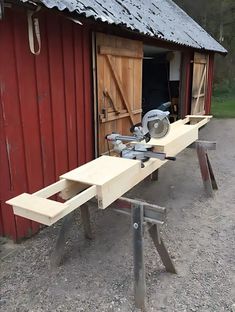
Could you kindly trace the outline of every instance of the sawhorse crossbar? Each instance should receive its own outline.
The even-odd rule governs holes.
[[[118,212],[131,216],[131,224],[133,236],[133,252],[134,274],[134,290],[135,304],[137,308],[144,309],[145,305],[146,289],[144,254],[144,228],[146,226],[167,272],[176,273],[176,270],[174,265],[160,235],[160,226],[165,223],[166,209],[146,202],[122,197],[110,206],[110,208]],[[73,212],[64,218],[62,224],[56,243],[54,250],[51,257],[51,262],[53,266],[61,264],[63,259],[66,239],[66,235],[71,227],[72,222],[74,222]],[[89,239],[93,238],[91,230],[88,204],[87,204],[80,207],[81,211],[81,216],[83,224],[85,237]]]

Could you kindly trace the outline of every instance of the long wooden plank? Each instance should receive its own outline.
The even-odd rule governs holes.
[[[133,58],[142,59],[143,57],[143,52],[141,52],[137,50],[133,50],[121,48],[114,48],[106,46],[99,46],[99,53],[102,55],[107,55],[118,56],[122,57]]]

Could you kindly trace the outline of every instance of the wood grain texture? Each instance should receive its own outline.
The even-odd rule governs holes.
[[[122,173],[134,170],[134,167],[140,167],[135,160],[126,159],[117,157],[102,156],[92,161],[69,172],[65,174],[60,176],[61,179],[65,179],[83,183],[90,185],[94,184],[102,186],[106,183],[111,181],[119,175],[123,174]]]
[[[205,103],[207,90],[208,74],[208,67],[209,59],[208,55],[195,52],[194,55],[193,73],[192,92],[191,113],[192,114],[204,115],[205,113]]]
[[[107,145],[105,137],[108,133],[117,132],[124,134],[128,134],[130,128],[133,123],[137,123],[141,121],[142,86],[142,58],[136,58],[136,56],[143,56],[143,46],[142,42],[104,34],[98,33],[96,35],[97,65],[98,97],[98,107],[99,123],[98,127],[99,155],[107,151]],[[124,114],[115,114],[115,109],[108,99],[104,95],[104,91],[107,91],[115,104],[115,108],[121,111],[125,109],[127,112]],[[134,111],[139,111],[139,113],[134,114]]]

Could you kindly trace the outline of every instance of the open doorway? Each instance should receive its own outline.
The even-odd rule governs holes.
[[[144,45],[143,73],[142,92],[142,104],[143,114],[150,110],[159,108],[158,107],[162,104],[169,101],[171,102],[170,113],[170,120],[173,121],[177,120],[180,115],[179,95],[180,81],[181,52],[172,51],[162,48],[152,46]]]

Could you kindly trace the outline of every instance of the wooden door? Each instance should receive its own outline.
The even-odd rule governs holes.
[[[106,135],[114,132],[122,134],[130,134],[129,130],[132,125],[141,121],[142,105],[142,72],[143,46],[142,42],[104,34],[98,33],[96,35],[97,70],[98,114],[98,145],[99,155],[108,151],[107,143],[105,139]]]
[[[194,56],[193,73],[192,92],[191,113],[193,115],[201,115],[205,114],[205,105],[206,95],[208,76],[208,55],[197,53],[195,53]]]

